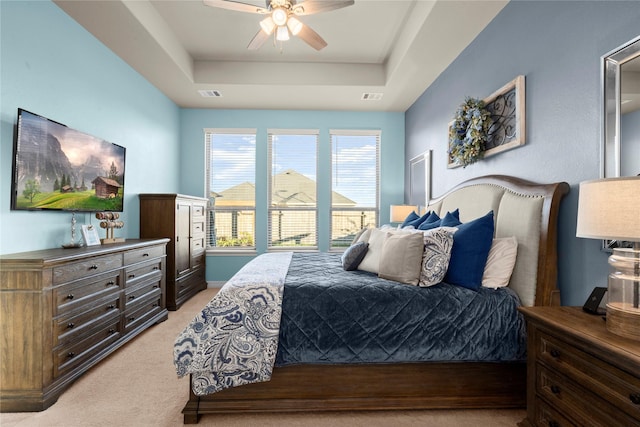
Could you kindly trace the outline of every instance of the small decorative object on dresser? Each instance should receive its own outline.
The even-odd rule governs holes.
[[[144,240],[129,240],[125,243],[68,249],[48,249],[0,256],[0,411],[5,412],[20,412],[41,411],[55,403],[61,393],[85,372],[150,326],[167,319],[168,314],[165,308],[165,249],[168,239],[148,239]]]
[[[116,238],[114,235],[114,230],[119,229],[124,227],[124,222],[119,219],[120,215],[116,212],[96,212],[95,217],[100,220],[100,227],[106,230],[106,237],[100,240],[102,244],[119,243],[126,241],[124,238]]]
[[[528,342],[527,381],[527,418],[520,426],[553,427],[576,426],[640,426],[640,343],[611,333],[605,328],[605,321],[599,316],[592,316],[578,307],[521,307],[521,311],[527,320]]]
[[[97,230],[93,225],[89,224],[85,225],[82,225],[81,229],[83,237],[85,241],[86,246],[91,246],[98,245],[101,243],[98,235]]]
[[[207,199],[177,194],[140,194],[140,234],[141,238],[164,237],[171,239],[167,246],[167,309],[176,310],[187,300],[200,291],[207,287],[205,276],[205,249],[206,213]]]

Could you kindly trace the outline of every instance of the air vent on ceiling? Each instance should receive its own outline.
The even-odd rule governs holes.
[[[361,100],[370,101],[378,101],[382,99],[383,94],[381,93],[363,93]]]
[[[198,91],[202,97],[222,97],[222,95],[220,91],[218,90],[200,90]]]

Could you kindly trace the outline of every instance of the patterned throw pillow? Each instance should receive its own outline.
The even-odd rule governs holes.
[[[420,279],[418,285],[422,287],[428,287],[442,282],[447,272],[454,240],[453,235],[457,229],[447,227],[445,228],[438,228],[424,232],[424,251]]]
[[[348,248],[342,255],[341,259],[342,265],[344,270],[349,271],[356,270],[358,266],[361,262],[366,254],[369,244],[363,241],[354,244]]]

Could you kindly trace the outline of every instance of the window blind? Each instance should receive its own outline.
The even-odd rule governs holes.
[[[298,247],[296,248],[316,249],[318,244],[317,225],[318,219],[317,190],[318,130],[268,130],[268,148],[270,164],[269,185],[268,249]]]
[[[350,245],[356,233],[363,228],[376,226],[378,221],[379,203],[379,151],[381,135],[380,131],[364,131],[330,130],[332,161],[331,229],[331,248],[346,247]]]
[[[208,218],[208,247],[222,249],[244,249],[255,248],[255,209],[256,129],[205,129],[206,161],[206,193],[209,197]]]

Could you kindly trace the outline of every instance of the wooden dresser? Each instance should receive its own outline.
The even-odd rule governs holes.
[[[145,238],[155,238],[162,237],[170,239],[167,248],[167,310],[176,310],[186,301],[194,295],[207,287],[205,276],[205,265],[206,213],[207,199],[179,194],[140,194],[140,237]]]
[[[602,316],[586,314],[580,307],[528,307],[521,309],[528,322],[527,405],[527,418],[522,425],[553,427],[576,426],[640,426],[640,342],[620,337],[611,333],[607,330]]]
[[[113,244],[69,249],[51,249],[4,255],[0,255],[0,409],[5,412],[41,411],[52,405],[70,384],[102,359],[152,325],[167,319],[168,313],[165,306],[165,264],[167,239],[145,239]]]

